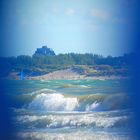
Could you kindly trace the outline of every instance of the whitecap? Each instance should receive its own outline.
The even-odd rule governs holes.
[[[37,95],[33,101],[28,105],[28,109],[39,110],[54,111],[73,111],[78,105],[78,99],[76,98],[69,98],[67,96],[67,98],[63,96],[65,95],[57,93],[48,94],[42,93],[38,95]]]

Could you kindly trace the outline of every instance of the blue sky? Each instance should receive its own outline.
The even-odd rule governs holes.
[[[134,0],[17,0],[4,0],[1,4],[1,33],[1,45],[4,48],[7,56],[16,56],[22,54],[32,55],[37,48],[46,45],[51,48],[57,53],[66,53],[70,52],[81,53],[89,52],[87,53],[101,54],[105,56],[110,55],[117,56],[129,52],[133,49],[131,48],[133,40],[132,37],[133,32],[133,27],[135,20],[135,14],[134,10],[137,4]]]

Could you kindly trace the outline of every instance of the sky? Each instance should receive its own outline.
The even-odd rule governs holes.
[[[20,54],[28,55],[32,55],[36,49],[46,45],[54,50],[56,54],[63,53],[68,53],[72,52],[79,53],[87,53],[100,54],[105,56],[109,55],[116,56],[123,55],[124,53],[128,53],[132,51],[133,43],[134,39],[132,37],[135,31],[134,27],[135,21],[136,23],[135,11],[137,4],[135,0],[17,0],[3,0],[0,4],[0,26],[1,30],[0,39],[0,46],[5,50],[0,55],[13,56],[22,55]]]

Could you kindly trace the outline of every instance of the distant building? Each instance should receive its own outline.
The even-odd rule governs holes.
[[[37,49],[34,54],[35,55],[49,55],[54,56],[55,54],[55,52],[51,49],[46,46],[42,46],[42,48],[37,48]]]

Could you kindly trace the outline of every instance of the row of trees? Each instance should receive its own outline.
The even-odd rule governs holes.
[[[11,64],[15,66],[16,65],[33,66],[39,66],[43,64],[50,65],[104,65],[102,64],[114,66],[117,65],[126,65],[131,62],[130,61],[132,57],[133,54],[125,54],[124,56],[114,57],[110,56],[106,57],[104,57],[100,55],[95,55],[87,53],[85,54],[81,54],[69,53],[67,54],[61,54],[53,56],[48,55],[44,56],[45,55],[41,55],[31,56],[33,57],[26,55],[22,55],[15,57],[11,57],[5,58],[1,57],[0,60],[0,62],[7,63]]]
[[[51,56],[53,55],[34,55],[32,56],[22,55],[15,57],[1,57],[0,60],[0,67],[1,65],[0,73],[5,73],[11,70],[12,69],[19,68],[19,67],[24,69],[25,68],[29,68],[33,67],[38,68],[46,68],[49,66],[56,66],[54,67],[60,66],[79,65],[93,65],[91,66],[98,65],[104,65],[117,66],[121,66],[128,65],[133,59],[133,55],[135,54],[125,54],[124,56],[114,57],[110,56],[106,57],[104,57],[100,55],[95,55],[87,53],[85,54],[67,53],[69,54],[62,54]]]

